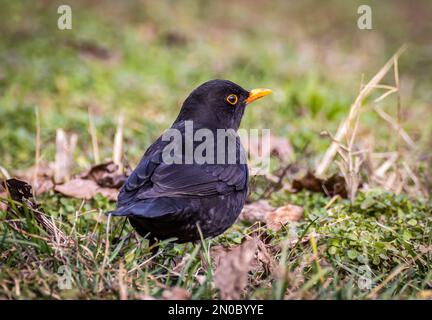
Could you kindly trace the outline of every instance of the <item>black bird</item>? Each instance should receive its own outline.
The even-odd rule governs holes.
[[[216,140],[218,129],[223,129],[236,133],[238,129],[247,104],[270,93],[270,89],[255,89],[248,91],[228,80],[209,80],[191,92],[183,104],[179,114],[171,128],[181,134],[182,142],[176,146],[182,162],[165,161],[166,151],[174,139],[165,139],[163,135],[150,146],[135,169],[129,177],[120,191],[116,210],[110,213],[115,216],[127,216],[131,224],[141,236],[149,235],[151,240],[158,239],[176,238],[177,243],[200,240],[199,228],[205,238],[214,237],[222,233],[232,225],[242,210],[248,191],[248,172],[247,165],[241,156],[241,145],[237,136],[235,139],[235,154],[234,161],[229,162],[227,157],[229,142],[222,147],[218,148]],[[203,163],[193,157],[192,162],[185,161],[188,141],[187,128],[188,124],[193,124],[193,133],[200,129],[215,136],[214,149],[207,149],[202,154],[212,160]],[[192,145],[194,151],[201,142],[194,141]],[[220,161],[216,158],[223,152]]]

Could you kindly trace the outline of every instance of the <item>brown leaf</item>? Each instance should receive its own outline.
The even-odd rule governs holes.
[[[190,294],[186,289],[178,287],[172,287],[174,288],[166,289],[164,290],[162,294],[162,298],[166,300],[186,300],[190,299],[191,295]]]
[[[265,243],[260,240],[258,240],[258,248],[253,264],[253,270],[263,271],[267,273],[270,273],[274,271],[277,265],[276,264],[274,260],[272,255],[265,244]]]
[[[245,205],[239,217],[240,220],[244,220],[252,222],[257,221],[261,221],[266,223],[269,228],[276,231],[281,229],[282,225],[283,225],[291,221],[296,221],[300,220],[303,214],[303,208],[295,205],[290,204],[277,208],[272,207],[266,200],[261,200]]]
[[[59,192],[66,196],[82,199],[89,200],[93,198],[97,193],[99,193],[111,200],[116,200],[118,193],[118,189],[100,187],[95,181],[76,178],[64,184],[55,186],[55,191]]]
[[[59,192],[66,196],[88,200],[92,199],[98,192],[110,200],[116,200],[118,195],[118,190],[123,185],[127,178],[125,174],[119,172],[117,165],[112,162],[108,162],[91,167],[90,169],[80,174],[75,178],[63,184],[57,185],[54,187],[55,191]]]
[[[245,242],[240,246],[233,249],[221,256],[219,256],[219,263],[216,268],[214,279],[215,285],[220,291],[221,299],[239,299],[243,291],[247,284],[248,278],[248,273],[251,269],[253,260],[257,249],[258,239],[254,238]]]
[[[99,187],[96,182],[90,180],[78,179],[74,179],[62,185],[57,185],[54,190],[61,193],[64,195],[71,197],[89,200],[96,194]]]
[[[252,260],[250,264],[250,270],[261,272],[268,274],[273,273],[277,266],[273,258],[273,252],[272,247],[267,247],[265,243],[258,238],[254,238],[256,242],[257,246]],[[220,246],[215,246],[211,248],[210,253],[213,261],[213,265],[216,270],[226,258],[232,251],[237,249],[239,247],[231,248]],[[253,281],[255,279],[250,279]]]
[[[31,184],[32,187],[35,191],[35,195],[38,196],[53,189],[54,185],[53,179],[54,175],[54,171],[49,163],[45,162],[41,162],[38,166],[33,166],[24,170],[16,172],[16,177],[20,180],[26,181]]]
[[[37,196],[53,189],[67,196],[88,200],[98,193],[100,193],[111,200],[117,200],[118,190],[123,185],[127,178],[125,174],[118,172],[118,166],[112,162],[105,163],[94,166],[88,170],[80,174],[75,178],[63,184],[58,185],[54,185],[54,174],[53,165],[42,161],[38,167],[34,166],[22,171],[17,172],[17,177],[23,180],[30,182]]]
[[[111,161],[111,162],[104,163],[94,166],[80,175],[80,177],[84,179],[88,179],[92,180],[102,187],[111,188],[121,188],[125,182],[128,177],[124,174],[118,172],[118,167],[115,163]]]
[[[296,191],[300,191],[304,189],[309,190],[315,192],[321,192],[329,196],[339,195],[343,198],[347,198],[347,192],[344,178],[336,174],[325,180],[317,178],[312,172],[308,171],[306,175],[303,178],[293,181],[292,186]]]
[[[277,231],[281,229],[283,225],[284,225],[291,221],[297,221],[302,218],[304,210],[302,207],[290,204],[280,207],[273,211],[268,213],[265,217],[267,225],[271,230]]]
[[[210,256],[211,256],[214,267],[216,268],[220,265],[221,261],[232,249],[228,247],[225,247],[221,245],[217,245],[219,246],[212,246],[210,250]]]
[[[260,200],[249,204],[245,205],[242,211],[239,216],[238,220],[245,220],[251,222],[260,221],[265,222],[265,218],[266,214],[274,210],[275,208],[270,205],[267,200]]]
[[[32,180],[32,178],[36,175],[40,176],[49,177],[50,178],[54,176],[54,171],[50,163],[46,162],[40,162],[38,166],[33,166],[26,169],[15,172],[15,175],[19,178],[28,181]]]
[[[294,180],[292,184],[294,189],[298,190],[296,191],[301,191],[302,189],[306,189],[315,192],[323,192],[322,185],[322,180],[317,178],[312,172],[308,171],[304,177],[303,178]]]

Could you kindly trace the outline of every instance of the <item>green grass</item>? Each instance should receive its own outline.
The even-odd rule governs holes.
[[[280,269],[277,273],[269,273],[259,269],[252,271],[249,276],[251,280],[242,297],[246,299],[312,298],[327,299],[358,299],[369,298],[370,290],[364,289],[358,284],[365,271],[369,272],[372,290],[388,278],[391,273],[399,268],[400,272],[385,286],[376,292],[379,299],[406,299],[418,297],[421,292],[429,289],[432,275],[430,247],[432,240],[430,231],[432,204],[386,193],[374,191],[360,194],[353,206],[346,200],[336,202],[328,210],[323,209],[330,199],[320,195],[303,192],[295,195],[281,192],[272,195],[273,204],[293,203],[305,206],[305,218],[277,232],[261,227],[260,236],[266,243]],[[62,247],[45,240],[49,237],[30,213],[24,221],[24,229],[30,237],[3,223],[1,232],[2,270],[0,281],[3,295],[8,298],[86,298],[119,298],[119,271],[121,263],[127,272],[128,298],[160,297],[164,289],[175,286],[187,289],[194,299],[218,299],[218,291],[211,285],[212,271],[202,259],[208,259],[208,250],[204,250],[201,257],[201,247],[228,246],[237,246],[245,236],[257,231],[257,224],[238,223],[218,238],[198,244],[173,245],[163,242],[157,255],[153,256],[148,247],[148,241],[135,235],[130,226],[121,219],[108,220],[102,213],[113,207],[104,197],[98,197],[87,203],[72,199],[63,198],[53,194],[48,194],[40,200],[47,214],[52,217],[59,229],[76,243],[72,246]],[[63,265],[71,270],[72,289],[62,290],[58,287],[59,269]],[[296,236],[301,239],[314,233],[317,243],[317,252],[313,253],[311,241],[301,241],[296,245],[284,245],[286,240]],[[183,261],[183,268],[175,269]],[[317,269],[316,258],[321,268]]]
[[[73,3],[73,31],[60,31],[56,28],[58,0],[44,2],[16,1],[2,4],[0,15],[0,165],[11,173],[35,164],[36,132],[35,109],[39,110],[41,120],[42,160],[53,161],[55,149],[55,129],[61,128],[79,135],[73,172],[82,172],[95,162],[90,141],[88,107],[93,110],[101,158],[110,159],[117,115],[125,114],[125,157],[134,167],[148,146],[174,119],[184,98],[194,87],[211,78],[227,78],[247,87],[270,87],[275,94],[248,110],[242,123],[243,128],[271,128],[273,134],[288,139],[293,146],[295,163],[313,167],[329,145],[329,140],[318,137],[321,130],[335,132],[357,94],[363,74],[368,81],[403,42],[408,44],[408,51],[401,57],[399,68],[402,84],[402,126],[415,139],[416,149],[411,158],[424,168],[420,173],[421,180],[430,181],[430,140],[432,117],[429,111],[430,92],[431,48],[424,34],[430,34],[431,26],[422,15],[430,9],[430,3],[419,1],[414,12],[400,1],[373,3],[374,31],[359,31],[356,25],[357,2],[331,1],[318,9],[314,0],[291,5],[283,1],[246,6],[244,2],[133,2],[98,2],[91,5],[79,0]],[[124,278],[130,298],[159,297],[166,288],[177,286],[187,289],[195,299],[219,298],[212,277],[213,272],[201,258],[209,259],[208,252],[200,253],[202,246],[238,246],[248,234],[260,232],[280,269],[276,272],[252,271],[243,298],[271,299],[294,298],[351,299],[415,299],[431,288],[431,201],[377,190],[361,192],[354,203],[339,199],[326,209],[329,198],[309,192],[294,194],[279,190],[267,197],[276,206],[292,203],[305,207],[305,219],[276,232],[255,224],[237,223],[221,236],[198,246],[162,243],[160,254],[153,259],[146,240],[135,235],[129,225],[118,219],[108,222],[103,213],[113,208],[115,204],[100,196],[90,201],[65,198],[51,191],[38,199],[47,214],[63,232],[75,241],[74,247],[61,248],[50,242],[31,214],[21,218],[23,234],[6,225],[6,213],[0,210],[0,297],[19,299],[120,298],[119,270],[132,271]],[[376,152],[396,150],[398,143],[394,132],[369,108],[362,116],[360,140],[373,136]],[[72,290],[59,290],[58,269],[66,265],[72,272]],[[369,267],[374,295],[358,286],[365,265]],[[291,247],[285,243],[293,234],[306,239],[316,233],[316,253],[310,239]],[[382,106],[391,115],[396,115],[395,100],[387,99]],[[260,185],[250,195],[251,200],[261,197]],[[409,24],[416,13],[417,28]],[[176,269],[184,256],[184,268]]]

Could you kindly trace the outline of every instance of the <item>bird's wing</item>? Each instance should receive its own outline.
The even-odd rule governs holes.
[[[139,192],[137,198],[142,199],[160,197],[193,197],[212,196],[226,194],[236,191],[242,190],[247,187],[247,166],[243,164],[205,164],[199,165],[173,164],[169,165],[162,163],[155,169],[151,179],[153,184],[152,188]]]
[[[168,197],[179,198],[212,196],[226,194],[236,191],[247,189],[248,171],[246,164],[169,164],[162,162],[162,154],[164,147],[169,143],[161,141],[160,137],[146,152],[141,161],[133,172],[129,177],[120,192],[118,198],[118,211],[122,208],[126,208],[135,203],[147,199],[161,198]],[[122,215],[127,214],[125,211]]]
[[[149,158],[142,161],[135,171],[133,178],[129,180],[122,189],[119,195],[118,208],[111,214],[125,216],[155,217],[170,214],[175,214],[185,209],[175,201],[182,201],[186,198],[191,198],[229,194],[229,193],[246,189],[248,177],[247,166],[243,164],[221,165],[185,165],[175,164],[169,165],[162,163],[157,164]]]
[[[119,193],[117,207],[123,207],[133,202],[137,194],[144,189],[151,188],[152,184],[150,179],[154,172],[157,167],[162,161],[162,145],[159,139],[147,150],[140,162],[135,169],[128,178]]]

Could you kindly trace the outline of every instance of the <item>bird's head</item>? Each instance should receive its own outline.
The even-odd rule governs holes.
[[[190,120],[201,126],[213,129],[238,129],[246,106],[250,103],[258,99],[271,93],[271,89],[265,89],[261,88],[248,91],[244,89],[240,86],[228,80],[221,80],[218,79],[205,82],[194,90],[191,93],[184,102],[179,115],[176,121]]]

